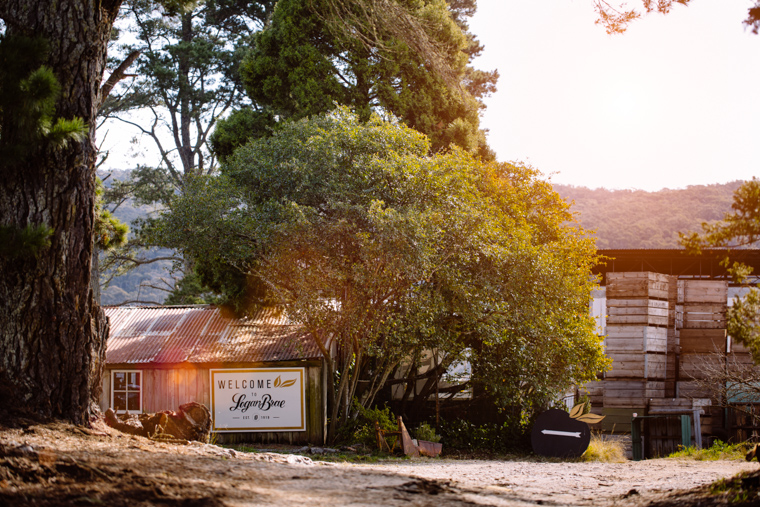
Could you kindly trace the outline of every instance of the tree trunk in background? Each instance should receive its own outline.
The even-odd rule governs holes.
[[[100,85],[106,58],[106,45],[121,0],[1,0],[0,16],[6,23],[8,35],[42,36],[48,40],[51,50],[46,62],[61,83],[61,95],[56,106],[56,117],[68,118],[81,117],[91,126],[89,137],[82,143],[72,143],[66,148],[41,148],[13,167],[0,160],[0,224],[21,227],[46,224],[54,230],[50,247],[42,250],[37,258],[0,259],[0,396],[4,407],[28,410],[44,416],[60,418],[86,424],[91,413],[90,403],[99,397],[108,326],[103,312],[94,300],[90,285],[90,275],[93,240],[95,191],[95,158],[94,129]],[[0,126],[1,132],[11,132],[15,125],[9,122]]]

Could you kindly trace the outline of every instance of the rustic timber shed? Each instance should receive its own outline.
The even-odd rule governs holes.
[[[212,430],[220,442],[235,442],[239,441],[322,444],[325,438],[326,408],[326,376],[321,353],[302,327],[291,322],[283,310],[276,308],[261,309],[252,318],[240,319],[225,316],[219,308],[212,306],[194,306],[164,307],[105,307],[110,324],[101,405],[102,410],[112,407],[117,413],[151,413],[164,410],[176,410],[182,404],[194,401],[209,406],[213,420]]]

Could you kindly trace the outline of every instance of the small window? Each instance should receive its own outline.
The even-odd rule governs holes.
[[[127,412],[134,413],[138,413],[142,412],[142,378],[141,371],[112,371],[111,406],[116,413],[123,413]]]

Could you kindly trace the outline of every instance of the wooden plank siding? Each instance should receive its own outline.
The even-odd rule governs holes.
[[[299,366],[306,368],[305,384],[306,396],[306,431],[296,432],[254,432],[220,433],[215,436],[216,441],[220,443],[253,442],[324,445],[326,435],[325,427],[326,421],[326,380],[321,361],[292,361],[272,364],[255,363],[251,364],[212,365],[172,364],[150,365],[108,365],[104,374],[103,391],[101,398],[101,408],[104,412],[110,405],[111,370],[138,370],[142,372],[143,406],[143,413],[152,413],[168,410],[176,411],[180,405],[195,401],[210,408],[210,369],[227,368],[231,369]]]

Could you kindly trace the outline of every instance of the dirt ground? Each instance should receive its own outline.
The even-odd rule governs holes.
[[[698,462],[661,459],[617,464],[419,459],[367,465],[322,463],[300,456],[275,453],[243,453],[199,443],[186,445],[163,443],[126,435],[99,424],[91,430],[60,423],[37,424],[29,421],[16,428],[0,427],[0,506],[66,505],[85,506],[205,506],[220,507],[272,505],[285,506],[418,506],[445,507],[481,505],[505,506],[546,505],[644,506],[662,501],[668,505],[704,505],[704,494],[692,489],[745,470],[758,470],[758,463],[734,462]]]

